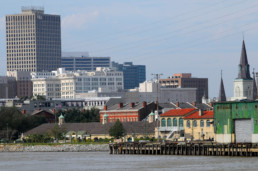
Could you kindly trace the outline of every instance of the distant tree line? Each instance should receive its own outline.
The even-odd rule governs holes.
[[[65,122],[68,123],[78,123],[95,122],[99,122],[100,120],[99,109],[95,108],[92,108],[88,110],[82,109],[78,109],[75,108],[64,111],[59,110],[57,113],[58,118],[61,114],[65,117]]]
[[[13,139],[17,139],[21,133],[23,133],[27,131],[44,123],[46,123],[46,119],[44,117],[36,116],[25,115],[20,112],[16,107],[1,107],[0,110],[0,139],[5,139],[9,140]]]

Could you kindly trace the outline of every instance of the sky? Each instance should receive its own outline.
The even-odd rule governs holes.
[[[223,78],[227,97],[233,97],[233,82],[237,75],[242,43],[243,38],[245,40],[248,58],[251,70],[255,68],[258,73],[258,1],[252,0],[215,0],[211,1],[203,0],[123,0],[97,0],[99,1],[88,0],[0,0],[0,75],[6,75],[5,32],[5,15],[21,13],[21,6],[39,6],[44,8],[46,14],[57,14],[61,16],[62,48],[62,52],[88,52],[90,56],[100,57],[105,56],[110,56],[112,61],[121,62],[131,61],[135,64],[139,64],[146,65],[146,75],[148,80],[152,79],[152,73],[163,73],[162,78],[166,78],[176,73],[192,73],[192,77],[209,78],[209,98],[218,97],[221,73],[221,69],[223,72]]]

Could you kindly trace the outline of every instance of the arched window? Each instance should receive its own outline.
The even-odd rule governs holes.
[[[177,127],[177,119],[175,117],[173,120],[173,127]]]
[[[193,122],[193,127],[197,127],[197,121],[195,119]]]
[[[207,120],[206,123],[206,127],[210,127],[210,120]]]
[[[187,127],[190,128],[191,126],[190,120],[188,120],[187,123]]]
[[[179,127],[182,128],[183,128],[183,119],[181,117],[179,120]]]
[[[161,121],[161,125],[162,127],[166,127],[166,121],[164,117]]]
[[[202,119],[200,122],[200,127],[204,127],[204,121]]]
[[[171,119],[169,117],[167,120],[167,127],[171,127]]]

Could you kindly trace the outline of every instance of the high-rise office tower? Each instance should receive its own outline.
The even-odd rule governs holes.
[[[44,14],[44,8],[22,7],[22,14],[6,15],[6,37],[7,71],[31,71],[35,72],[42,71],[50,71],[55,70],[61,66],[61,36],[60,15],[54,15]]]

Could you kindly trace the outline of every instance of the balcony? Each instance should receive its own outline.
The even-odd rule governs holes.
[[[171,132],[178,131],[178,127],[159,127],[159,131],[162,132]]]

